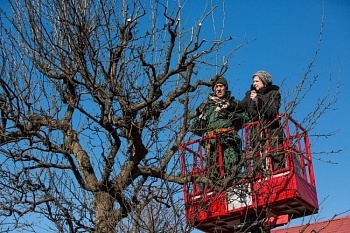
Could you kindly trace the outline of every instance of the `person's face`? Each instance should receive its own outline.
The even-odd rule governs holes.
[[[258,76],[254,76],[253,81],[253,85],[257,91],[258,91],[264,88],[265,86]]]
[[[216,96],[220,98],[223,98],[225,96],[226,92],[226,86],[220,83],[217,83],[214,87],[214,91]]]

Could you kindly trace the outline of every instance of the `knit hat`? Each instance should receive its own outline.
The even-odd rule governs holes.
[[[220,76],[221,77],[217,77],[214,81],[212,88],[213,91],[215,86],[215,85],[219,83],[224,85],[224,86],[228,87],[227,81],[224,77]]]
[[[254,76],[258,76],[265,86],[268,86],[272,84],[272,79],[270,74],[266,71],[258,71],[254,73],[253,77],[254,79]]]

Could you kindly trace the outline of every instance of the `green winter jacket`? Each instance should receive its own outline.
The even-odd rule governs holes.
[[[237,101],[232,97],[230,96],[230,92],[228,91],[225,98],[221,99],[218,98],[213,95],[209,95],[205,103],[202,104],[197,110],[199,116],[196,117],[193,122],[190,129],[192,132],[199,136],[203,136],[207,132],[222,128],[232,128],[239,131],[243,126],[249,119],[246,113],[236,112],[234,107],[231,106],[237,106]]]

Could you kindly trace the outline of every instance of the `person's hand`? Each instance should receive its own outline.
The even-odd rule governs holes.
[[[257,92],[254,90],[252,90],[250,94],[250,98],[255,102],[258,100],[257,96]]]
[[[199,118],[200,120],[205,121],[206,120],[206,116],[205,112],[202,112],[199,116]]]

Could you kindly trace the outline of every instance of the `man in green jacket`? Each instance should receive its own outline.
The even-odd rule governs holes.
[[[199,136],[204,136],[202,135],[210,136],[217,135],[219,138],[223,159],[224,170],[225,176],[237,174],[240,170],[239,163],[241,162],[242,152],[241,139],[237,133],[237,130],[241,129],[243,125],[248,119],[245,113],[236,112],[235,109],[237,102],[228,90],[227,80],[223,77],[219,77],[214,80],[212,89],[214,93],[208,96],[206,102],[201,104],[197,110],[199,116],[196,117],[192,123],[190,131]],[[219,158],[217,138],[213,138],[205,142],[206,151],[207,169],[211,172],[210,177],[217,177],[221,175],[218,166]]]

